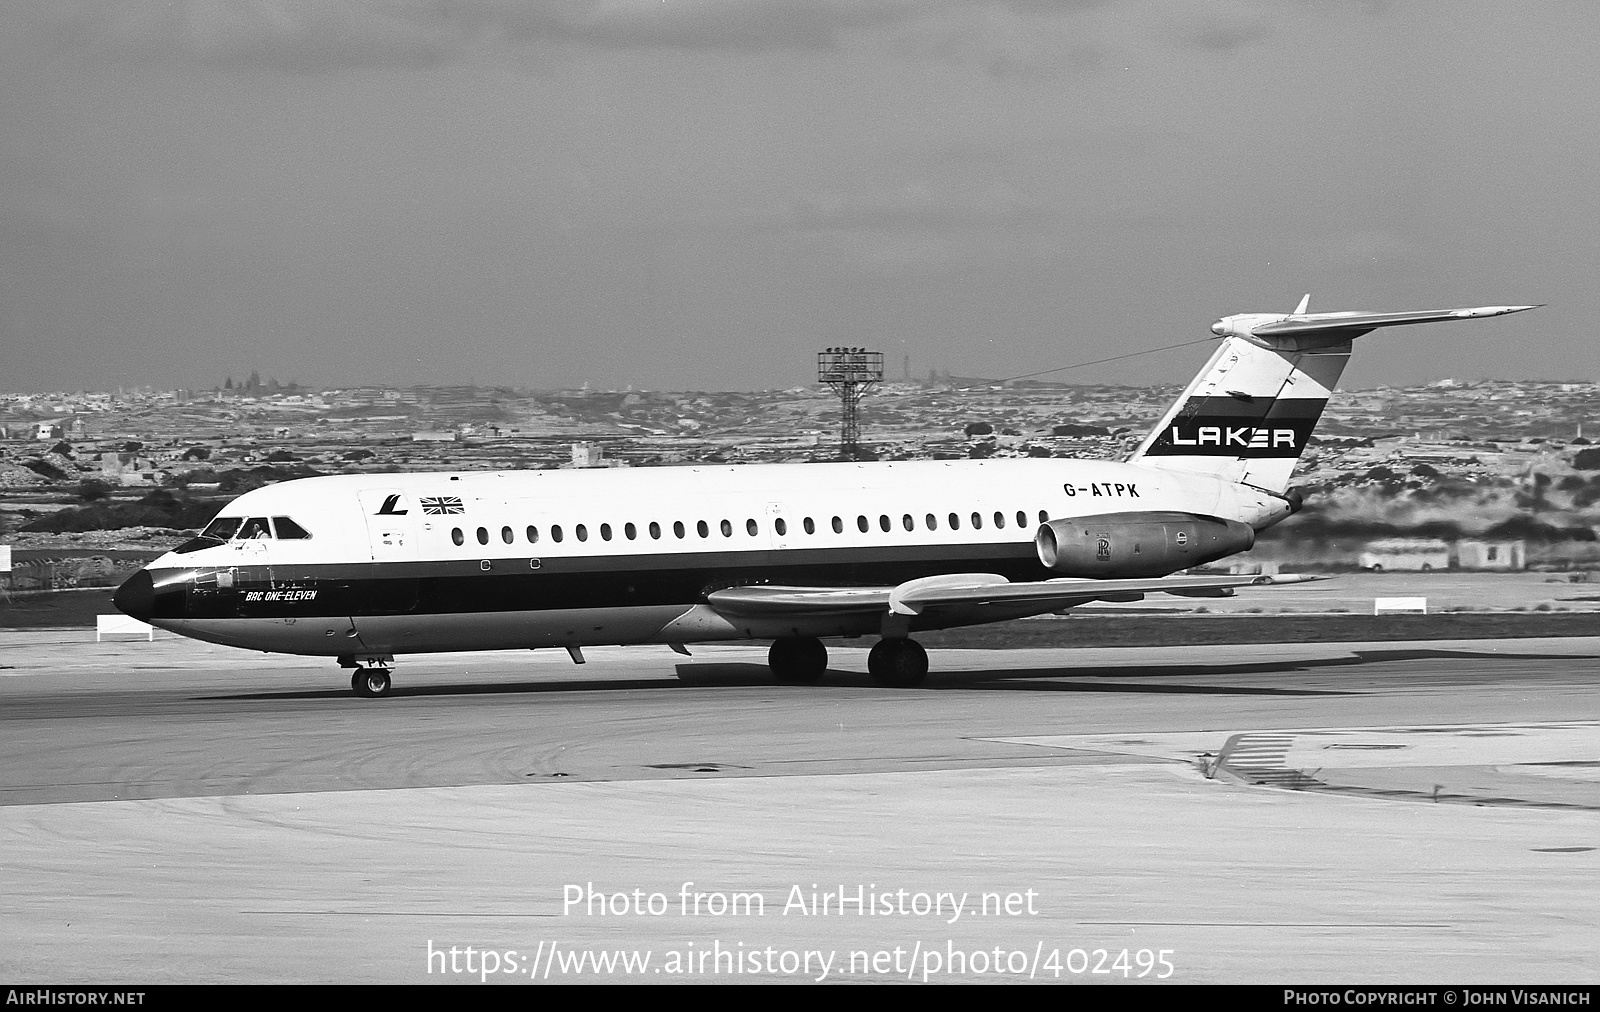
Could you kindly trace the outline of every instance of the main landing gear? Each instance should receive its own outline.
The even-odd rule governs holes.
[[[821,680],[826,670],[828,659],[826,648],[819,639],[812,637],[788,637],[774,640],[769,651],[769,666],[776,681],[782,684],[813,684]]]
[[[921,645],[907,638],[885,638],[873,647],[868,656],[868,670],[873,681],[880,685],[899,688],[909,688],[923,684],[929,669],[927,652]],[[775,680],[781,684],[815,684],[822,679],[826,671],[828,658],[825,646],[816,637],[787,637],[774,640],[769,651],[768,663]]]
[[[878,642],[869,652],[868,661],[869,676],[880,685],[899,688],[909,688],[922,684],[928,672],[929,666],[927,653],[921,645],[908,638],[886,638]]]

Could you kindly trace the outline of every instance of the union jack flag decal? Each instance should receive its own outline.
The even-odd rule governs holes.
[[[420,497],[420,503],[424,514],[435,515],[460,514],[465,512],[462,500],[458,497]]]

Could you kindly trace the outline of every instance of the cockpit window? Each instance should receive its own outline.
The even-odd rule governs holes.
[[[274,516],[272,520],[277,539],[286,540],[296,540],[311,539],[311,534],[289,517],[281,516]]]
[[[240,540],[268,539],[272,537],[268,519],[264,517],[254,517],[247,520],[235,537]]]
[[[219,540],[229,540],[238,529],[243,519],[239,517],[217,517],[202,531],[200,538],[213,538]]]

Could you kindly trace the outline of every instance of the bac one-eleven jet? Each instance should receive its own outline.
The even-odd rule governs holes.
[[[1307,314],[1304,300],[1293,314],[1235,314],[1212,325],[1221,346],[1127,461],[1025,459],[344,475],[299,479],[251,491],[234,500],[196,537],[129,578],[114,596],[120,610],[168,631],[241,648],[338,658],[360,696],[384,696],[395,655],[447,651],[564,647],[581,663],[583,645],[687,643],[747,639],[771,640],[769,665],[778,682],[814,682],[828,667],[822,637],[879,637],[868,658],[870,675],[884,685],[915,686],[926,676],[929,658],[912,633],[1055,612],[1096,600],[1132,600],[1149,593],[1221,597],[1237,586],[1298,579],[1183,575],[1184,571],[1251,548],[1257,533],[1295,512],[1301,501],[1289,478],[1359,335],[1384,327],[1505,315],[1534,306],[1495,306],[1434,312]]]

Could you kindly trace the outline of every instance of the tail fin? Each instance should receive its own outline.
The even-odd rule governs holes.
[[[1305,314],[1309,295],[1292,314],[1243,314],[1222,318],[1210,329],[1226,340],[1129,460],[1171,470],[1210,475],[1277,493],[1285,492],[1297,462],[1349,358],[1353,339],[1381,327],[1502,315],[1531,309],[1535,306],[1498,306],[1451,310],[1384,314],[1364,312]]]

